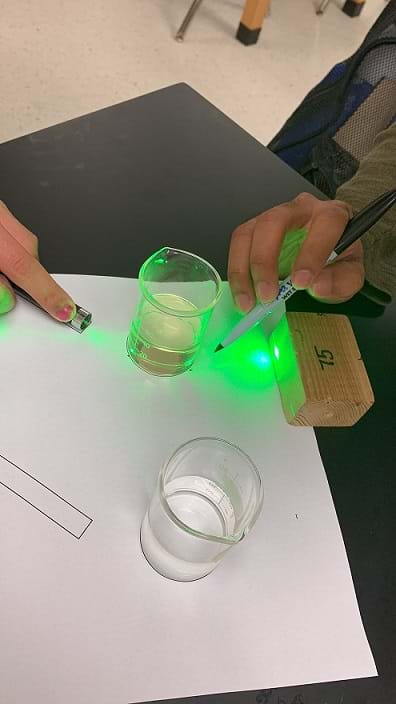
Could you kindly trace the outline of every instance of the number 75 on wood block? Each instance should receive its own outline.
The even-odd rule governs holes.
[[[374,402],[373,392],[350,322],[346,316],[334,314],[298,313],[286,313],[270,336],[271,354],[286,420],[292,425],[315,426],[352,426],[367,412]]]

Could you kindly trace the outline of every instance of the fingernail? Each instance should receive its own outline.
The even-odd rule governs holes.
[[[76,312],[74,304],[68,304],[62,308],[57,311],[56,310],[55,316],[59,321],[64,322],[68,322],[74,318]]]
[[[327,297],[331,295],[332,291],[332,287],[331,282],[327,280],[322,280],[324,281],[317,281],[312,288],[312,292],[314,296],[321,297]]]
[[[273,286],[269,283],[265,281],[260,281],[256,286],[256,290],[258,298],[262,302],[268,302],[274,299],[274,293]]]
[[[312,282],[313,278],[312,272],[308,270],[299,270],[294,274],[292,278],[294,287],[304,289],[309,287]]]
[[[246,294],[240,294],[236,296],[236,303],[238,307],[241,312],[247,312],[251,309],[252,305],[250,297]]]

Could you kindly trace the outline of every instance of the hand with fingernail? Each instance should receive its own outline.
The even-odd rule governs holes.
[[[41,307],[57,320],[63,322],[68,322],[73,319],[76,313],[76,308],[72,299],[52,278],[40,263],[38,256],[38,239],[17,220],[4,204],[0,200],[0,315],[10,312],[15,304],[15,296],[12,289],[12,282],[20,287],[33,297]]]
[[[315,298],[335,303],[347,300],[360,290],[364,282],[364,271],[363,248],[361,241],[356,241],[332,263],[326,266],[326,261],[341,237],[352,214],[350,207],[341,201],[322,201],[304,192],[289,202],[275,207],[239,226],[232,235],[228,265],[228,278],[236,306],[241,312],[248,313],[258,301],[266,303],[274,299],[278,292],[278,280],[291,273],[294,286],[299,289],[307,289]],[[305,230],[305,238],[295,258],[289,265],[289,271],[279,271],[279,259],[286,234],[296,230]]]

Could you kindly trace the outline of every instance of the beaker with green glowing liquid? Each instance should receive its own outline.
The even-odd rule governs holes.
[[[139,284],[141,295],[131,326],[127,341],[127,350],[130,357],[139,367],[152,374],[160,376],[172,376],[183,373],[191,367],[202,343],[207,326],[214,307],[219,298],[221,290],[221,279],[216,270],[207,262],[194,254],[168,247],[164,247],[149,258],[143,265],[139,273]]]

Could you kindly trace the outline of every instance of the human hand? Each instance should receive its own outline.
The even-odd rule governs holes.
[[[13,282],[29,294],[52,316],[60,322],[68,322],[74,318],[76,311],[75,304],[68,294],[56,283],[40,263],[38,257],[38,239],[15,218],[5,205],[0,200],[0,315],[8,312],[15,306],[15,296],[12,289]]]
[[[307,289],[315,298],[335,303],[347,300],[360,290],[364,282],[363,245],[358,240],[347,249],[332,263],[326,266],[326,261],[340,238],[352,214],[350,207],[341,201],[322,201],[307,193],[302,193],[292,201],[273,208],[239,226],[232,235],[228,265],[228,278],[236,306],[243,312],[248,312],[259,301],[265,303],[274,299],[278,292],[278,261],[285,235],[292,230],[305,229],[307,235],[292,266],[291,274],[293,283],[297,289]]]

